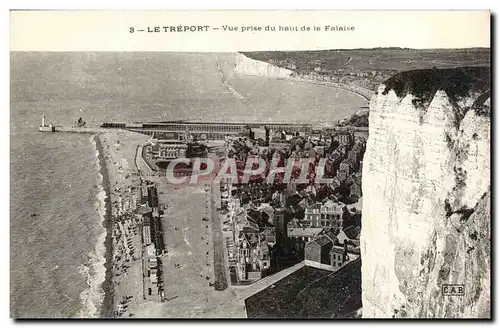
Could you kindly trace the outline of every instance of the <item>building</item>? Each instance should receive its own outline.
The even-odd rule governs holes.
[[[303,224],[308,227],[321,227],[321,215],[320,211],[321,207],[321,203],[317,202],[316,204],[310,205],[305,208],[305,212],[304,217]]]
[[[272,198],[272,192],[268,185],[260,183],[250,183],[248,184],[236,185],[236,193],[238,198],[240,199],[241,203],[251,202],[255,204],[255,205],[259,205],[263,203],[268,203]]]
[[[349,166],[350,172],[352,173],[357,172],[359,166],[357,161],[353,156],[349,156],[344,160]]]
[[[261,126],[261,127],[251,129],[252,133],[251,137],[255,140],[260,139],[261,139],[267,144],[269,140],[269,131],[265,126]]]
[[[272,139],[269,143],[269,148],[279,150],[283,150],[288,149],[289,145],[290,147],[290,142],[289,142],[284,139]]]
[[[151,245],[152,242],[151,237],[151,230],[150,223],[151,225],[151,220],[149,216],[145,215],[146,216],[143,216],[142,235],[142,239],[143,245],[147,246]]]
[[[344,205],[346,204],[335,202],[332,200],[328,200],[323,204],[318,202],[305,208],[304,218],[301,222],[303,226],[315,228],[336,227],[341,226],[341,219]]]
[[[258,280],[262,278],[270,267],[270,260],[271,262],[269,247],[266,241],[261,239],[261,235],[258,233],[241,233],[238,239],[238,256],[237,267],[236,265],[238,280],[241,282]]]
[[[273,206],[277,207],[286,206],[287,192],[275,191],[272,195],[271,197]]]
[[[347,243],[351,245],[358,246],[360,245],[359,237],[360,233],[360,227],[350,226],[345,229],[342,230],[337,236],[339,243],[343,245]]]
[[[168,162],[173,160],[177,158],[182,158],[186,157],[187,146],[186,142],[173,140],[155,140],[153,144],[148,144],[145,148],[145,155],[146,159],[159,163],[160,162]]]
[[[332,269],[336,270],[342,266],[348,259],[347,250],[347,244],[344,244],[344,246],[339,246],[335,245],[331,248],[330,253],[330,264],[332,268]]]
[[[334,177],[333,179],[332,177],[330,184],[329,182],[328,186],[332,191],[336,191],[336,189],[340,187],[342,184],[340,180],[336,177]]]
[[[345,204],[340,202],[336,202],[330,199],[328,199],[325,203],[321,204],[320,209],[320,213],[323,215],[342,215],[343,211],[344,210],[342,210],[345,205]]]
[[[356,198],[356,200],[360,198],[362,194],[361,186],[356,182],[355,182],[351,184],[350,189],[350,194],[351,198]]]
[[[340,246],[334,245],[330,251],[331,265],[332,269],[336,271],[337,270],[346,263],[358,259],[360,256],[360,251],[359,247],[351,247],[346,244],[342,245],[344,246]]]
[[[241,283],[254,281],[262,278],[270,267],[271,258],[270,253],[270,248],[276,244],[276,232],[274,227],[269,222],[269,217],[265,212],[251,210],[247,211],[243,207],[239,207],[236,211],[230,215],[233,226],[233,239],[228,242],[228,258],[232,269],[236,274],[237,282]]]
[[[159,217],[152,215],[150,221],[151,219],[150,229],[151,241],[154,245],[158,255],[162,255],[164,250],[165,250],[165,246],[163,238],[163,233],[162,228],[161,221]]]
[[[140,188],[140,197],[141,203],[147,203],[148,201],[148,190],[149,186],[145,185],[142,185]]]
[[[174,144],[170,143],[160,143],[159,146],[157,157],[155,159],[158,161],[170,161],[174,159],[181,158],[185,158],[187,148],[187,144],[183,143],[178,143]]]
[[[268,228],[263,228],[260,233],[260,239],[261,241],[266,243],[268,246],[273,247],[276,243],[277,241],[276,236],[276,232],[274,227],[266,227]]]
[[[313,240],[309,242],[305,245],[305,264],[308,266],[312,266],[317,268],[326,269],[330,269],[331,258],[330,252],[336,241],[336,238],[333,236],[324,234],[317,237]]]
[[[339,168],[337,174],[337,178],[342,182],[343,182],[349,177],[351,170],[351,168],[347,160],[345,160],[340,163]]]
[[[280,208],[276,208],[274,213],[273,220],[273,225],[275,229],[277,238],[280,238],[286,235],[286,224],[285,217],[286,211],[284,207],[278,207]]]
[[[340,158],[340,155],[334,155],[337,154],[338,153],[334,153],[330,155],[329,155],[326,160],[324,165],[324,176],[328,178],[335,177],[338,169],[338,165],[341,163],[335,158]]]
[[[315,238],[318,234],[322,232],[323,228],[319,228],[305,227],[300,225],[297,219],[292,219],[287,225],[287,237],[289,238],[296,239],[300,239],[305,242],[308,242]]]
[[[148,206],[152,208],[157,207],[158,207],[158,197],[157,190],[155,186],[148,186],[147,191],[147,196]]]
[[[144,247],[143,256],[143,296],[145,300],[161,302],[162,300],[163,290],[162,277],[161,266],[157,257],[156,256],[156,251],[154,245],[151,245]]]
[[[339,132],[333,136],[333,141],[337,141],[339,145],[349,146],[348,147],[352,145],[354,141],[354,134],[350,132]]]

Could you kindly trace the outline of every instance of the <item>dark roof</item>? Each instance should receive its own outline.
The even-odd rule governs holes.
[[[313,204],[311,204],[306,208],[309,209],[320,209],[321,207],[321,203],[317,202]]]
[[[348,247],[348,253],[356,254],[360,255],[360,249],[359,247],[351,248],[353,247]]]
[[[269,222],[269,215],[263,211],[249,210],[248,212],[247,210],[247,215],[261,227],[267,227],[272,226]]]
[[[289,237],[313,237],[318,234],[322,231],[322,228],[315,228],[295,227],[289,228],[291,227],[289,227],[287,232]]]
[[[331,250],[330,249],[330,253],[333,253],[344,254],[344,248],[339,246],[333,246]]]
[[[288,196],[286,200],[287,205],[291,206],[295,206],[299,204],[299,203],[302,199],[303,198],[299,195],[297,194],[293,194],[289,196]]]
[[[248,318],[261,318],[265,319],[276,318],[318,319],[323,318],[328,319],[349,317],[352,312],[361,308],[361,258],[346,265],[332,275],[330,271],[305,266],[265,289],[246,299],[245,304]]]
[[[333,232],[329,231],[324,234],[324,235],[329,238],[332,242],[334,242],[338,240],[336,236]]]
[[[358,236],[360,232],[358,227],[352,226],[350,226],[343,230],[346,236],[350,239],[356,239]]]
[[[315,242],[322,247],[328,244],[332,244],[333,243],[331,239],[324,235],[320,235],[322,236],[319,236],[312,241],[310,242]]]

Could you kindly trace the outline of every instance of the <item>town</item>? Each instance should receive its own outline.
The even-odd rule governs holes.
[[[222,128],[223,136],[209,133],[200,128],[180,133],[154,131],[148,144],[143,148],[142,159],[160,178],[170,162],[180,158],[193,162],[198,158],[213,158],[221,162],[232,160],[236,162],[237,179],[225,178],[217,182],[213,180],[202,180],[206,192],[211,194],[214,210],[210,218],[200,219],[219,222],[222,232],[214,246],[219,245],[219,254],[215,260],[214,267],[226,272],[215,272],[215,280],[212,284],[216,290],[225,288],[229,285],[238,287],[249,286],[256,282],[300,263],[312,267],[334,273],[353,261],[360,260],[359,240],[361,228],[362,191],[361,184],[362,160],[366,145],[367,135],[350,129],[336,130],[281,126],[277,127],[261,125],[243,128],[232,134],[228,128]],[[307,170],[305,179],[298,179],[301,170],[293,170],[291,179],[285,181],[283,169],[274,175],[274,181],[266,178],[273,169],[272,161],[280,163],[278,168],[283,168],[286,161],[305,158],[314,166],[322,163],[320,170],[328,183],[321,183],[314,170]],[[258,158],[266,163],[265,170],[248,178],[246,163],[249,158]],[[193,166],[187,165],[175,173],[186,176],[193,172]],[[152,290],[161,294],[161,279],[157,279],[157,286]],[[150,235],[149,226],[143,224],[143,235]],[[246,174],[247,182],[242,181]],[[144,237],[146,243],[150,240]]]
[[[326,134],[316,131],[308,135],[298,136],[282,130],[271,134],[266,146],[260,146],[256,140],[232,140],[227,143],[228,154],[240,161],[244,162],[248,156],[259,156],[267,161],[277,157],[282,159],[297,158],[308,158],[317,163],[325,158],[324,175],[331,178],[329,184],[320,184],[315,181],[313,172],[306,183],[298,183],[293,179],[281,182],[279,175],[273,182],[257,177],[247,184],[222,181],[220,185],[222,198],[220,207],[223,218],[225,243],[227,247],[228,266],[232,284],[248,284],[303,260],[306,265],[332,271],[359,257],[359,236],[361,228],[361,178],[362,156],[365,150],[366,138],[355,138],[353,133],[349,132]]]

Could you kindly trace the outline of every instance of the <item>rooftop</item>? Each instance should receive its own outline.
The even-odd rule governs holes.
[[[246,309],[248,318],[300,318],[304,319],[327,318],[348,318],[352,312],[361,308],[361,260],[359,259],[348,264],[332,275],[332,272],[311,267],[304,267],[284,278],[273,285],[250,297],[245,300]]]
[[[348,238],[351,239],[355,239],[359,236],[360,230],[358,227],[352,226],[350,226],[343,230],[343,231]]]
[[[315,238],[315,239],[311,241],[316,243],[321,247],[326,245],[332,243],[332,240],[328,237],[324,235],[322,235]]]
[[[321,228],[302,228],[298,227],[300,228],[289,228],[288,231],[288,236],[293,237],[306,237],[315,236],[320,233],[323,229]]]

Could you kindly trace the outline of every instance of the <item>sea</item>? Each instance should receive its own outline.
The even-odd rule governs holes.
[[[241,75],[233,73],[236,54],[194,53],[32,52],[10,52],[10,88],[11,92],[10,129],[10,187],[10,301],[11,316],[15,318],[60,318],[99,317],[103,307],[106,250],[104,244],[106,233],[104,225],[106,191],[102,184],[103,178],[94,139],[91,135],[63,133],[38,133],[42,115],[46,116],[46,122],[58,125],[71,125],[81,117],[89,126],[111,121],[133,122],[177,120],[287,122],[332,122],[349,115],[367,103],[364,99],[350,92],[330,87],[288,81],[265,77]]]

